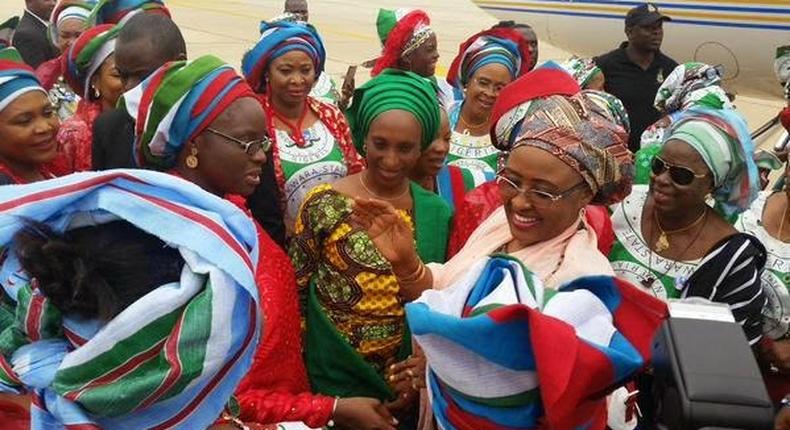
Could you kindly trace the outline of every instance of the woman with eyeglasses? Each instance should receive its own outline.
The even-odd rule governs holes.
[[[493,146],[490,135],[492,109],[502,89],[512,81],[528,71],[530,62],[530,52],[528,43],[517,30],[505,28],[498,28],[481,32],[472,36],[462,44],[447,76],[447,81],[460,92],[464,94],[463,99],[453,104],[448,110],[452,134],[450,148],[447,159],[447,164],[474,170],[482,171],[492,174],[499,170],[502,161],[500,151]]]
[[[650,186],[635,186],[633,192],[620,204],[614,207],[612,218],[616,240],[609,257],[616,272],[647,292],[663,300],[690,297],[699,297],[728,304],[736,320],[742,325],[750,344],[754,345],[762,336],[762,309],[765,302],[759,275],[766,261],[766,250],[757,238],[740,233],[724,219],[747,210],[759,191],[759,179],[752,155],[752,143],[746,124],[737,112],[732,110],[694,109],[683,113],[668,131],[660,151],[651,164]],[[709,203],[708,196],[716,203],[716,210]]]
[[[225,63],[213,56],[204,56],[189,62],[168,63],[155,72],[136,91],[125,95],[126,108],[137,121],[135,150],[139,162],[143,167],[166,171],[194,183],[210,193],[226,198],[244,209],[244,196],[250,195],[258,186],[263,165],[272,143],[267,134],[265,113],[250,86]],[[221,421],[264,425],[296,421],[318,428],[333,422],[349,428],[366,428],[358,423],[387,423],[378,410],[381,406],[377,400],[366,398],[339,398],[311,393],[302,355],[302,335],[294,269],[288,256],[264,231],[256,222],[260,256],[256,277],[265,322],[252,367],[237,389],[236,395],[240,408],[238,416],[224,416]]]
[[[508,153],[508,161],[496,178],[503,205],[495,210],[472,234],[466,245],[448,263],[425,265],[417,256],[414,245],[408,239],[406,226],[392,217],[392,208],[384,202],[358,200],[360,218],[379,249],[391,263],[403,286],[418,291],[430,288],[444,289],[457,280],[479,259],[493,253],[506,253],[522,261],[528,269],[536,273],[548,288],[554,289],[581,276],[614,274],[606,258],[597,248],[597,238],[585,220],[585,207],[589,204],[614,204],[629,193],[632,175],[632,157],[627,148],[627,135],[622,128],[601,112],[568,74],[559,69],[537,68],[510,85],[493,111],[495,146]],[[536,87],[533,82],[544,83]]]
[[[247,81],[257,94],[267,116],[267,127],[273,142],[272,155],[275,174],[281,195],[279,196],[284,213],[287,235],[291,234],[298,210],[307,193],[314,187],[320,184],[329,183],[362,170],[364,163],[354,147],[347,122],[342,112],[333,105],[319,101],[309,96],[317,77],[324,69],[326,54],[323,43],[315,28],[306,23],[281,21],[270,23],[262,22],[260,39],[242,58],[242,71]]]

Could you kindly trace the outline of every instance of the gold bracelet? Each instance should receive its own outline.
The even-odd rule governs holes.
[[[424,263],[418,257],[418,266],[416,270],[408,276],[402,277],[398,277],[399,282],[408,284],[409,283],[414,283],[419,280],[424,276],[427,269]]]

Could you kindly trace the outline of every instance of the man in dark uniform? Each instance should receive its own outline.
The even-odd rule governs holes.
[[[32,67],[36,68],[42,63],[58,56],[59,54],[57,48],[52,44],[47,35],[50,16],[55,5],[55,0],[25,0],[25,13],[19,22],[13,37],[13,46],[16,47],[25,62]]]
[[[623,103],[629,115],[631,130],[628,147],[633,151],[638,151],[642,132],[662,116],[653,106],[656,93],[663,81],[678,65],[675,61],[662,53],[660,49],[663,39],[663,22],[672,20],[661,13],[653,3],[645,3],[630,10],[625,17],[625,33],[628,40],[617,49],[596,58],[595,60],[605,77],[605,90],[619,98]]]

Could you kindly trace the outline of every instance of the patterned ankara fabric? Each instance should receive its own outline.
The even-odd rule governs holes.
[[[124,429],[155,428],[205,428],[216,419],[249,367],[262,323],[254,274],[258,261],[258,244],[253,224],[243,212],[194,185],[162,173],[134,170],[118,170],[110,172],[84,173],[38,183],[0,189],[0,218],[4,219],[0,240],[7,248],[0,275],[5,295],[13,301],[14,318],[0,336],[0,390],[8,392],[31,391],[33,396],[31,413],[33,429],[103,428]],[[143,296],[109,321],[90,320],[60,313],[22,272],[11,239],[21,226],[24,218],[48,223],[56,231],[121,219],[177,248],[186,262],[179,282],[164,285]]]
[[[391,393],[383,377],[386,368],[403,357],[402,353],[410,349],[410,343],[404,343],[405,323],[398,283],[390,264],[379,252],[365,231],[350,222],[352,203],[350,198],[337,192],[329,185],[321,185],[311,191],[301,208],[288,253],[297,269],[296,274],[302,297],[308,299],[307,322],[307,351],[308,375],[315,391],[323,394],[343,396],[366,395],[387,400]],[[402,218],[413,227],[419,256],[426,262],[444,262],[451,212],[441,198],[412,183],[410,191],[415,205],[412,213],[400,212]],[[328,353],[328,347],[339,354]]]
[[[639,371],[650,359],[652,337],[668,312],[663,304],[622,281],[604,276],[579,278],[555,292],[544,288],[540,280],[513,257],[494,255],[473,265],[465,277],[442,291],[428,290],[416,301],[406,305],[409,327],[428,360],[428,385],[437,424],[441,430],[502,429],[531,429],[542,428],[603,430],[606,426],[606,392]]]

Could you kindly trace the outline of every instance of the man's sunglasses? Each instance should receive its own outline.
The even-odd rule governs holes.
[[[694,171],[687,167],[670,164],[658,156],[653,158],[651,166],[652,173],[656,176],[659,176],[668,170],[671,180],[676,184],[682,186],[688,186],[693,182],[695,178],[702,178],[708,175],[704,174],[696,174]]]

